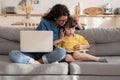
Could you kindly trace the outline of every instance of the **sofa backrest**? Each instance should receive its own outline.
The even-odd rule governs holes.
[[[19,41],[20,39],[19,35],[20,37],[20,31],[23,30],[35,30],[35,28],[23,27],[12,27],[0,26],[0,38],[3,38],[9,40],[15,41]]]
[[[19,50],[20,48],[19,41],[20,43],[20,31],[23,30],[36,30],[34,28],[20,27],[12,27],[0,26],[0,54],[7,54],[10,52],[8,51],[15,50]]]
[[[88,53],[94,55],[104,56],[107,55],[105,56],[112,55],[120,55],[120,28],[91,28],[93,29],[79,30],[75,32],[82,35],[89,41],[89,42],[91,46],[89,49]],[[0,26],[0,54],[8,54],[8,52],[15,49],[19,50],[20,48],[19,42],[20,40],[20,31],[23,30],[35,30],[35,28],[18,27],[10,27]]]
[[[82,35],[89,41],[89,42],[91,46],[88,52],[89,54],[103,56],[108,55],[106,56],[111,55],[120,55],[120,28],[91,28],[93,29],[89,29],[78,31],[75,32]]]

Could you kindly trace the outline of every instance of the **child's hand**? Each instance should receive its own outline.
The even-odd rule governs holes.
[[[75,49],[73,50],[80,50],[80,45],[76,45],[72,47]]]

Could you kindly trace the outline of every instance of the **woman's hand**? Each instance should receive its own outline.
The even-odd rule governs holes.
[[[54,41],[54,44],[56,44],[62,41],[63,41],[65,31],[64,33],[64,31],[62,27],[60,30],[60,38]]]
[[[64,30],[62,27],[60,30],[60,39],[62,39],[63,41],[65,31]]]

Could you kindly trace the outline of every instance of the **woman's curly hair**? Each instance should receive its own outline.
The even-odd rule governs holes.
[[[53,19],[57,18],[56,19],[62,16],[68,16],[69,17],[70,16],[68,8],[64,5],[60,4],[57,4],[53,6],[48,13],[44,16],[42,17],[46,19],[56,21]]]

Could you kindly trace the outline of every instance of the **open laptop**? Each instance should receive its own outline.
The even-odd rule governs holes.
[[[20,50],[23,52],[51,52],[53,49],[53,32],[51,31],[20,31]]]

